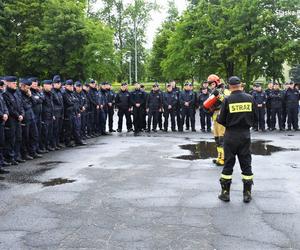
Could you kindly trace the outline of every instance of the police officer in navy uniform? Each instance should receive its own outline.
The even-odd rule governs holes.
[[[159,86],[156,82],[156,84],[154,84],[152,90],[149,94],[147,98],[146,105],[146,110],[148,114],[148,127],[147,131],[150,132],[151,128],[151,124],[153,120],[153,127],[152,131],[155,132],[157,132],[157,128],[159,115],[159,112],[161,112],[163,103],[162,95],[160,91],[159,90]]]
[[[298,119],[299,109],[299,102],[300,98],[299,91],[295,86],[294,82],[290,82],[289,86],[285,93],[284,100],[286,104],[286,108],[288,119],[287,123],[288,125],[288,130],[291,130],[293,126],[293,130],[298,131],[299,129]]]
[[[89,107],[89,112],[91,127],[91,136],[94,137],[99,136],[98,129],[99,120],[100,114],[99,116],[100,108],[100,103],[99,92],[98,92],[95,80],[91,79],[89,85],[90,89],[88,93]]]
[[[176,130],[176,123],[175,119],[176,115],[178,100],[178,96],[176,92],[174,91],[173,90],[172,86],[169,82],[167,85],[167,90],[164,94],[163,92],[163,101],[164,121],[164,131],[166,132],[168,131],[168,127],[169,119],[170,117],[171,123],[171,128],[174,133]]]
[[[132,130],[131,110],[131,103],[130,94],[128,90],[128,84],[126,83],[122,83],[121,85],[121,89],[117,94],[115,100],[115,104],[118,110],[118,127],[117,132],[121,133],[122,132],[123,122],[123,118],[125,114],[127,130],[129,132],[133,131]]]
[[[54,113],[55,119],[53,123],[53,140],[52,147],[57,150],[62,148],[64,146],[59,142],[63,142],[63,125],[64,109],[63,96],[61,88],[62,86],[61,79],[59,75],[57,75],[53,77],[53,89],[52,91],[53,95]]]
[[[273,90],[275,83],[270,82],[268,85],[268,87],[265,91],[265,92],[267,98],[266,103],[266,115],[267,119],[266,120],[267,126],[269,130],[272,130],[272,117],[271,119],[272,113],[272,106],[271,102],[270,95]]]
[[[109,131],[110,133],[115,132],[116,132],[113,128],[113,120],[115,104],[115,99],[116,95],[112,88],[111,84],[109,82],[107,85],[107,92],[108,110],[108,121]]]
[[[198,96],[199,113],[200,117],[201,131],[203,132],[208,131],[206,132],[211,132],[211,114],[204,109],[203,106],[204,102],[209,98],[210,94],[207,88],[202,87],[200,90],[199,97]]]
[[[271,123],[270,130],[273,131],[276,129],[276,116],[278,120],[279,129],[282,131],[285,129],[283,129],[282,120],[282,115],[284,96],[284,92],[280,90],[279,84],[278,83],[274,83],[273,85],[273,89],[268,95],[269,102],[271,107]]]
[[[285,94],[289,87],[289,83],[285,83],[284,85],[283,94],[284,95],[283,99],[282,114],[282,127],[284,131],[286,129],[287,115],[286,103],[285,98]]]
[[[185,83],[184,88],[184,89],[180,94],[181,114],[181,126],[180,131],[183,131],[184,121],[185,123],[186,119],[189,119],[191,123],[192,131],[194,132],[196,131],[195,126],[195,117],[194,112],[195,102],[196,102],[194,93],[191,89],[192,85],[189,83]]]
[[[25,114],[23,122],[24,126],[22,128],[22,144],[21,151],[22,159],[27,160],[31,160],[34,158],[39,158],[43,157],[39,154],[37,152],[39,145],[39,141],[38,130],[36,122],[35,115],[33,109],[33,104],[35,100],[31,93],[31,90],[30,90],[32,83],[29,79],[22,79],[20,82],[20,90],[22,102]]]
[[[197,94],[194,90],[194,87],[192,83],[190,83],[190,91],[192,91],[194,95],[195,101],[195,105],[193,107],[192,119],[188,116],[186,116],[186,130],[190,130],[190,124],[190,120],[194,121],[194,123],[195,123],[195,119],[196,109],[198,108],[198,104],[197,99],[198,98]],[[193,125],[191,125],[192,128],[195,127],[195,124]]]
[[[197,92],[195,91],[194,90],[194,86],[191,82],[191,88],[190,86],[192,93],[193,91],[195,102],[193,107],[193,111],[192,116],[193,116],[191,120],[192,122],[191,127],[193,132],[197,131],[195,129],[195,125],[196,119],[195,121],[196,112],[197,108],[199,108],[197,100],[198,98]]]
[[[108,135],[108,133],[106,131],[106,124],[108,116],[108,94],[107,89],[108,83],[106,82],[102,82],[100,86],[99,95],[100,107],[99,116],[99,133],[102,135]]]
[[[162,131],[164,130],[163,127],[163,108],[161,108],[159,112],[158,121],[158,125],[160,130]],[[160,88],[159,84],[157,83],[159,90],[158,90],[162,97],[163,97],[163,92]]]
[[[87,127],[87,112],[88,104],[86,96],[83,90],[83,87],[81,82],[80,81],[76,81],[74,87],[75,85],[75,91],[74,93],[77,98],[79,101],[79,105],[81,121],[81,137],[84,139],[86,139]]]
[[[265,93],[262,89],[262,87],[258,84],[255,92],[253,92],[253,96],[256,106],[257,118],[257,122],[255,125],[255,131],[257,131],[260,129],[261,131],[265,131],[265,117],[266,107],[267,97]]]
[[[142,127],[142,131],[146,131],[147,129],[147,119],[148,113],[146,111],[146,102],[140,107],[142,108],[143,118],[142,125],[143,123]],[[145,89],[145,87],[142,83],[140,86],[141,91],[143,92],[145,96],[145,100],[147,100],[149,94]]]
[[[81,125],[80,102],[78,98],[76,96],[74,92],[74,84],[72,79],[70,79],[66,81],[65,86],[65,91],[63,95],[64,104],[65,124],[65,131],[66,135],[65,138],[65,142],[67,147],[71,147],[75,145],[70,142],[74,139],[76,145],[79,146],[86,145],[86,143],[82,141],[81,134]]]
[[[56,150],[52,147],[53,139],[53,124],[55,119],[54,108],[52,87],[52,80],[44,80],[42,81],[43,87],[43,93],[42,114],[42,150],[45,152],[53,151]]]
[[[12,165],[19,165],[17,164],[25,161],[20,157],[20,149],[22,141],[22,133],[21,122],[23,121],[25,113],[22,105],[22,101],[20,96],[17,90],[17,78],[14,76],[8,76],[4,78],[7,85],[6,91],[3,94],[3,98],[5,102],[8,109],[9,115],[7,122],[5,124],[7,129],[6,138],[7,141],[6,146],[6,157]]]
[[[174,81],[170,81],[170,83],[172,86],[172,91],[177,95],[178,99],[176,107],[176,121],[178,130],[180,130],[181,124],[181,115],[180,100],[179,102],[180,96],[180,89],[176,86],[176,82]]]
[[[222,104],[220,114],[217,119],[217,122],[224,126],[226,129],[224,140],[225,162],[220,181],[222,190],[219,199],[226,202],[230,201],[230,189],[232,178],[233,168],[235,164],[237,155],[242,172],[242,178],[244,185],[243,196],[243,200],[246,204],[251,201],[251,188],[253,184],[253,175],[251,163],[251,153],[250,148],[251,144],[250,129],[253,126],[255,114],[255,104],[252,96],[247,94],[242,91],[241,82],[239,78],[234,76],[229,79],[229,85],[231,93],[230,96],[227,96]]]
[[[86,82],[87,83],[83,84],[83,93],[85,96],[87,104],[86,103],[87,108],[85,113],[86,117],[85,119],[86,121],[86,126],[82,125],[82,131],[83,139],[90,139],[92,136],[92,126],[90,118],[90,101],[88,95],[89,95],[90,87],[88,83]]]
[[[144,121],[143,123],[144,117],[144,109],[146,102],[146,96],[145,92],[142,91],[140,87],[140,83],[136,82],[135,85],[135,90],[131,92],[131,104],[133,108],[133,116],[134,130],[135,134],[141,132],[144,126]]]
[[[32,107],[34,114],[35,118],[35,122],[38,130],[38,137],[37,154],[39,154],[46,153],[41,149],[42,147],[41,143],[42,141],[42,108],[43,100],[44,96],[42,90],[41,92],[40,84],[38,78],[34,77],[27,79],[32,82],[31,87],[31,92],[33,103],[32,102]]]
[[[2,168],[5,167],[12,165],[9,163],[5,162],[4,157],[5,138],[5,133],[4,131],[5,127],[5,123],[7,122],[9,114],[6,104],[2,96],[2,92],[0,95],[0,174],[6,174],[10,172]],[[4,87],[5,84],[3,80],[1,78],[0,82],[0,86],[1,88]]]

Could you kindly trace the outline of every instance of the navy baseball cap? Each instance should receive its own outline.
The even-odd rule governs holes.
[[[74,84],[74,83],[72,79],[68,79],[67,81],[66,79],[65,85],[73,86]]]
[[[52,85],[53,81],[51,80],[44,80],[42,81],[43,85]]]
[[[236,76],[231,76],[233,77],[230,77],[228,81],[229,85],[237,85],[241,84],[241,82],[240,78]]]
[[[4,79],[5,81],[10,82],[17,82],[17,77],[15,76],[5,76]]]

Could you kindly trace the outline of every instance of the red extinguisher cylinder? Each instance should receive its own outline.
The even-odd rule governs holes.
[[[208,110],[210,110],[214,105],[214,103],[215,105],[218,99],[218,96],[212,95],[203,103],[203,107]]]

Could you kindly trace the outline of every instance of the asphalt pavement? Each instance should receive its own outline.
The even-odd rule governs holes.
[[[168,133],[160,132],[135,136],[126,132],[89,140],[87,146],[67,149],[45,155],[42,159],[30,161],[18,166],[10,168],[11,173],[0,180],[0,249],[150,249],[223,249],[300,249],[300,151],[300,132],[279,132],[253,133],[254,150],[253,165],[255,176],[253,191],[253,201],[249,204],[242,203],[242,184],[238,162],[235,169],[230,203],[224,203],[217,199],[220,188],[218,180],[222,169],[211,164],[214,155],[212,134],[198,132]]]

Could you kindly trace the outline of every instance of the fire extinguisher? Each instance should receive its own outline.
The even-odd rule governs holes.
[[[203,107],[207,110],[209,111],[213,111],[213,108],[215,104],[216,104],[219,99],[219,96],[220,94],[218,90],[215,90],[207,100],[203,103]]]

